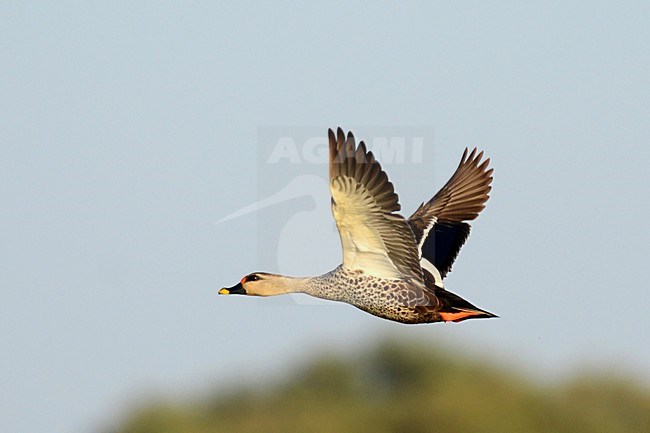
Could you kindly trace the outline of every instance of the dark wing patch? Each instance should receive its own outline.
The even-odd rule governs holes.
[[[422,246],[422,258],[427,259],[440,272],[442,279],[449,272],[459,252],[469,235],[470,231],[470,225],[466,223],[456,223],[444,222],[442,223],[436,223],[429,233]]]

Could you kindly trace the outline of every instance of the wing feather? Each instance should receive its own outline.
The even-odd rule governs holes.
[[[430,201],[421,205],[408,220],[415,237],[421,259],[429,261],[440,273],[442,279],[450,271],[453,263],[469,234],[470,226],[467,222],[475,219],[489,198],[491,187],[493,169],[488,169],[490,158],[481,161],[483,153],[474,148],[469,154],[466,148],[456,170],[450,179]]]
[[[355,144],[354,136],[350,133],[346,136],[339,127],[336,135],[329,129],[330,181],[330,189],[332,197],[332,210],[341,238],[343,253],[343,266],[349,269],[360,269],[367,273],[378,277],[395,279],[410,278],[422,281],[422,272],[419,262],[419,255],[412,230],[404,217],[397,213],[400,209],[398,198],[391,183],[372,153],[367,151],[364,143]]]

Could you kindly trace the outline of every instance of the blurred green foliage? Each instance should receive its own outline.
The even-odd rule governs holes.
[[[355,358],[322,358],[297,371],[280,383],[256,389],[252,384],[191,403],[152,403],[134,410],[115,432],[120,433],[282,433],[295,432],[318,433],[353,433],[496,432],[570,432],[609,433],[650,432],[650,390],[629,380],[599,375],[586,375],[563,383],[545,386],[525,379],[524,375],[497,367],[475,357],[450,357],[445,350],[419,347],[412,344],[385,343]]]

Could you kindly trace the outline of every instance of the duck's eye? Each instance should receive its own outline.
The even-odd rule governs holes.
[[[260,279],[259,278],[257,275],[249,275],[251,276],[247,276],[245,280],[246,280],[246,282],[256,281]]]

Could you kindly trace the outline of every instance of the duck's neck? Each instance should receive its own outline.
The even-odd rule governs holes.
[[[272,274],[252,287],[248,294],[262,296],[273,296],[294,293],[308,293],[308,289],[306,289],[310,278],[292,277],[282,275]]]
[[[314,277],[288,277],[284,275],[270,274],[266,277],[264,277],[257,283],[250,287],[249,295],[270,296],[283,295],[289,293],[302,293],[324,299],[339,300],[343,299],[345,294],[345,287],[340,284],[341,266],[325,274]]]
[[[263,296],[271,296],[294,293],[302,293],[326,299],[335,299],[332,287],[329,287],[329,277],[334,271],[317,277],[292,277],[281,275],[273,275],[273,279],[269,279],[269,284],[264,289]]]

